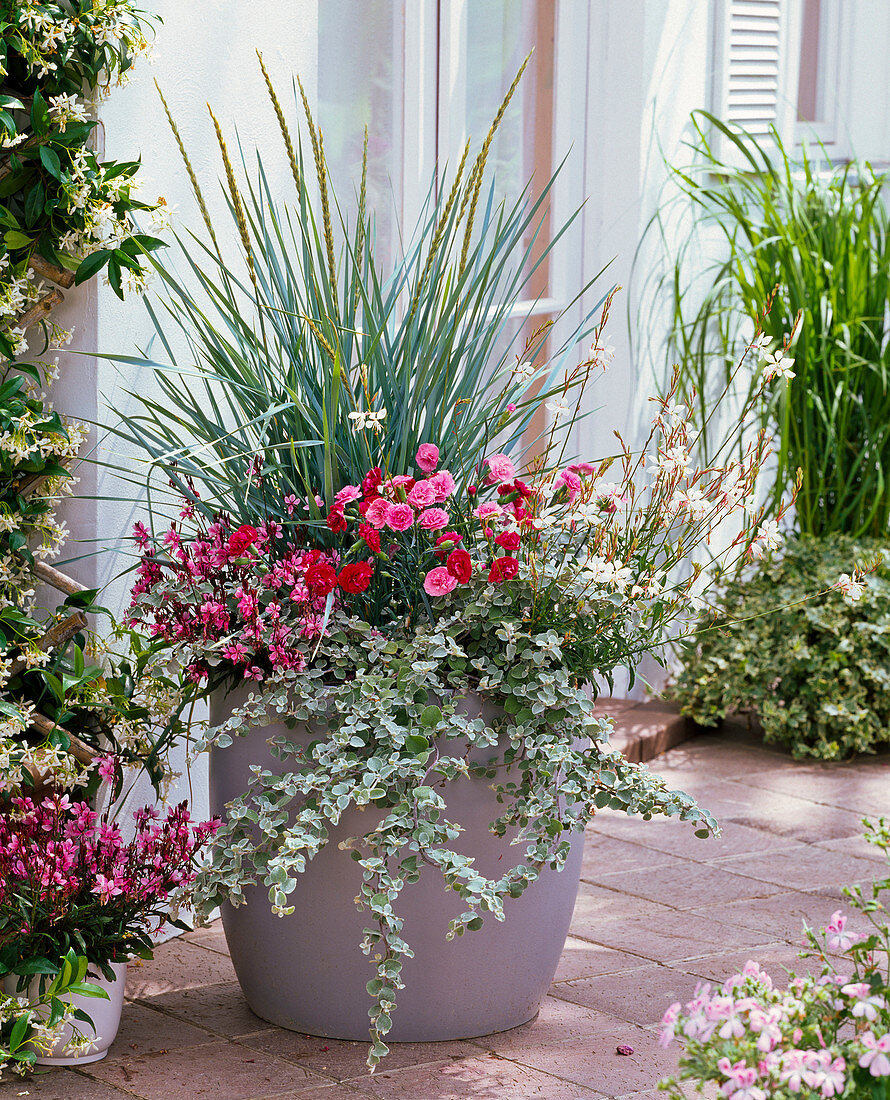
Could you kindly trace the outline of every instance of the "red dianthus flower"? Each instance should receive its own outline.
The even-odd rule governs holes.
[[[368,561],[360,561],[348,564],[341,569],[338,579],[339,584],[343,591],[353,594],[364,592],[369,586],[373,573],[373,568]]]
[[[227,553],[230,558],[235,558],[242,557],[245,553],[258,538],[259,534],[258,530],[252,526],[244,524],[240,526],[229,537],[227,544]]]
[[[379,553],[381,549],[381,541],[380,532],[368,523],[362,523],[359,527],[359,535],[365,542],[370,549],[376,553]]]
[[[366,498],[379,496],[378,489],[382,479],[382,471],[380,467],[373,467],[365,476],[361,483],[361,488],[362,492]]]
[[[338,533],[346,530],[347,524],[343,511],[339,507],[334,507],[329,511],[326,522],[329,529],[333,532]]]
[[[459,583],[465,584],[469,581],[472,574],[472,563],[469,553],[465,550],[458,548],[451,551],[447,558],[446,567],[449,573],[457,579]]]
[[[518,549],[520,542],[520,537],[518,532],[512,531],[503,532],[495,537],[495,543],[510,554],[513,554]]]
[[[312,594],[325,596],[335,589],[338,584],[337,574],[333,567],[326,562],[315,562],[306,570],[305,577],[306,584]]]
[[[518,572],[518,563],[517,559],[511,556],[502,556],[494,560],[491,565],[488,575],[488,580],[493,583],[500,583],[506,580],[514,578]]]

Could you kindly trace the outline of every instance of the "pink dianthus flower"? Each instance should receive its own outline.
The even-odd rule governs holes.
[[[514,464],[506,454],[498,453],[484,460],[489,467],[489,471],[485,481],[489,484],[494,484],[500,482],[508,481],[514,477],[516,472]]]
[[[419,521],[419,526],[425,530],[438,530],[448,525],[449,521],[449,514],[443,509],[434,507],[428,509],[420,514]]]
[[[447,567],[441,566],[434,568],[428,572],[424,580],[424,589],[428,595],[435,596],[445,595],[454,589],[458,582],[456,577],[449,573]]]
[[[414,524],[415,514],[411,506],[407,504],[389,504],[386,511],[385,520],[386,526],[395,531],[403,531],[408,529]]]
[[[438,464],[440,455],[439,448],[433,444],[427,443],[419,445],[415,458],[417,466],[425,473],[432,473]]]

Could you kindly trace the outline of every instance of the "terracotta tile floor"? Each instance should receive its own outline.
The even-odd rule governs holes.
[[[27,1096],[32,1100],[346,1100],[358,1097],[400,1100],[655,1098],[658,1080],[673,1069],[677,1055],[658,1046],[655,1024],[671,1001],[690,997],[698,980],[724,978],[753,957],[779,977],[795,964],[802,920],[824,924],[838,904],[840,886],[881,876],[885,867],[860,840],[860,817],[890,811],[890,754],[843,766],[798,765],[731,728],[719,736],[703,736],[667,751],[654,765],[673,785],[690,791],[719,816],[725,832],[720,840],[699,841],[683,823],[637,820],[602,812],[589,830],[582,883],[572,929],[552,991],[536,1021],[509,1032],[462,1042],[398,1045],[373,1076],[367,1075],[364,1044],[313,1038],[277,1029],[253,1015],[241,998],[219,923],[159,947],[154,961],[131,970],[122,1029],[105,1062],[0,1084],[0,1098]],[[634,1048],[628,1057],[616,1053],[623,1044]]]

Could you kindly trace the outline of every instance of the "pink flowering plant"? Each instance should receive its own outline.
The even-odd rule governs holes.
[[[805,927],[807,947],[802,955],[814,961],[818,971],[801,977],[790,976],[785,988],[779,987],[753,960],[721,986],[701,985],[684,1009],[678,1002],[670,1007],[662,1020],[661,1039],[665,1046],[676,1040],[682,1045],[679,1076],[658,1086],[678,1100],[689,1095],[680,1082],[694,1080],[700,1093],[707,1083],[717,1087],[720,1100],[821,1100],[826,1097],[853,1100],[888,1100],[890,1085],[890,928],[881,917],[885,910],[880,896],[890,888],[890,876],[872,884],[867,897],[859,886],[846,889],[855,916],[837,910],[819,933]],[[890,825],[883,819],[876,825],[868,825],[867,839],[890,857]]]
[[[71,949],[110,979],[114,977],[109,965],[135,955],[151,958],[151,936],[168,923],[184,927],[169,911],[171,901],[186,898],[195,876],[199,854],[219,823],[212,821],[192,826],[185,803],[169,809],[163,819],[149,806],[134,813],[134,836],[126,842],[119,826],[84,803],[71,801],[67,795],[54,794],[37,803],[28,798],[14,798],[0,820],[0,974],[18,974],[21,989],[36,975],[55,975],[59,969],[59,958]]]

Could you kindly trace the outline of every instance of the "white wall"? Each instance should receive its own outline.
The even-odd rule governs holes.
[[[254,51],[259,48],[287,112],[292,103],[291,78],[298,73],[311,99],[314,95],[317,66],[316,0],[265,0],[259,5],[211,0],[157,0],[151,7],[163,18],[150,62],[139,62],[129,84],[113,92],[100,108],[107,160],[142,159],[145,196],[163,195],[175,212],[174,227],[196,227],[201,221],[187,176],[153,83],[156,78],[174,115],[201,185],[223,247],[231,225],[217,179],[223,168],[206,104],[209,100],[224,129],[233,160],[238,156],[233,124],[238,122],[245,145],[262,144],[265,149],[281,149],[279,131]],[[113,610],[126,607],[129,579],[118,575],[131,564],[127,537],[142,508],[132,489],[110,469],[81,464],[79,498],[62,509],[74,537],[65,550],[65,558],[105,551],[70,565],[70,571],[88,586],[106,586],[102,601]],[[71,291],[59,315],[60,323],[77,326],[71,348],[127,355],[147,346],[153,330],[143,301],[134,295],[122,304],[109,287],[97,284]],[[151,392],[151,379],[130,369],[86,355],[63,355],[61,377],[53,395],[57,408],[86,420],[113,421],[112,409],[133,410],[135,404],[125,391]],[[94,428],[90,446],[101,461],[137,477],[144,468],[141,455],[129,452],[113,439]],[[196,815],[207,814],[206,759],[181,779],[171,798],[190,797]],[[293,187],[284,154],[270,158],[274,181]],[[150,799],[150,787],[140,782],[132,800],[136,804]],[[177,768],[184,769],[184,754],[178,754]]]

